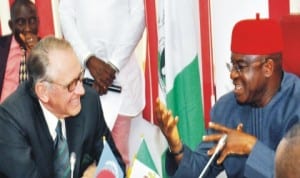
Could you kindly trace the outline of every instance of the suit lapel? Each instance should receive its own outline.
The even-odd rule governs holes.
[[[43,158],[40,158],[39,164],[46,164],[41,166],[40,167],[45,170],[43,170],[44,173],[48,173],[45,175],[52,175],[53,171],[53,156],[54,146],[54,142],[50,134],[44,115],[40,106],[38,102],[37,102],[33,105],[35,105],[35,120],[36,125],[35,127],[37,130],[38,135],[39,133],[39,143],[41,143],[40,148],[40,149],[43,153],[42,154],[44,155]]]
[[[33,151],[36,152],[36,159],[39,165],[39,168],[43,171],[43,175],[47,175],[51,177],[53,172],[53,158],[54,142],[50,134],[45,118],[40,105],[36,96],[29,87],[28,82],[24,82],[26,83],[26,93],[29,93],[29,97],[31,98],[32,102],[31,114],[34,121],[33,123],[35,124],[33,128],[37,129],[36,130],[36,138],[39,140],[35,143],[39,144],[39,148],[36,148],[38,149]]]
[[[35,127],[37,130],[37,134],[38,132],[41,136],[41,142],[45,142],[46,145],[44,145],[46,149],[46,146],[52,149],[53,151],[53,140],[49,131],[49,129],[47,125],[46,120],[42,111],[42,109],[39,102],[37,97],[33,91],[31,89],[27,80],[26,82],[25,88],[26,86],[26,92],[28,93],[32,100],[33,110],[34,112],[32,113],[34,117],[36,126]]]

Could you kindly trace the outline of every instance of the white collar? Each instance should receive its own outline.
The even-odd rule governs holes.
[[[39,99],[39,101],[40,105],[46,121],[49,131],[53,140],[55,140],[56,136],[57,135],[55,130],[57,125],[57,122],[60,121],[61,121],[62,127],[62,133],[65,138],[66,138],[66,132],[65,121],[64,119],[60,119],[58,118],[52,113],[48,110],[43,105]]]

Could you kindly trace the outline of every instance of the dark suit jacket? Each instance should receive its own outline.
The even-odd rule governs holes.
[[[53,150],[54,152],[53,140],[50,134],[38,100],[34,95],[29,86],[29,82],[23,82],[18,88],[7,100],[0,105],[0,175],[6,175],[1,177],[22,178],[53,178]],[[95,159],[98,163],[103,146],[102,136],[106,136],[106,139],[124,171],[125,167],[120,155],[116,148],[109,130],[104,119],[98,94],[91,88],[85,86],[85,95],[81,97],[82,110],[76,117],[66,118],[66,125],[67,139],[70,153],[75,152],[77,156],[75,165],[74,178],[81,177],[84,171]]]
[[[0,38],[0,96],[1,96],[3,85],[4,78],[6,67],[8,57],[11,43],[12,39],[12,35],[8,35]]]

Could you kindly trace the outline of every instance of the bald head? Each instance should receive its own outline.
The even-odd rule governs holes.
[[[283,139],[282,139],[277,148],[275,158],[275,178],[293,178],[296,176],[300,175],[300,171],[299,167],[300,163],[300,124],[296,124],[291,128]]]

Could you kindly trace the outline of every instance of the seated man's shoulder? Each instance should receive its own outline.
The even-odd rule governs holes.
[[[226,105],[234,104],[234,105],[236,104],[236,100],[233,92],[231,91],[221,96],[216,102],[216,104],[221,105],[225,104]]]
[[[97,102],[98,99],[99,101],[99,96],[95,89],[93,89],[93,88],[89,86],[84,84],[85,94],[81,97],[83,98],[81,98],[83,102]]]

